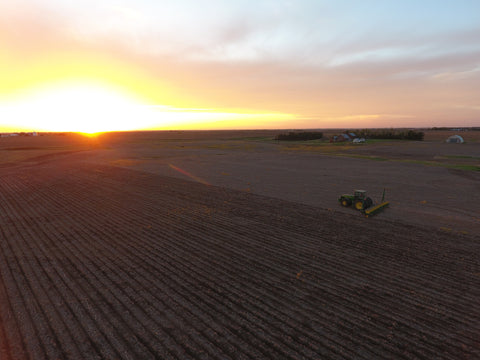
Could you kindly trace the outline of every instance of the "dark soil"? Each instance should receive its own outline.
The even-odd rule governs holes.
[[[91,162],[89,152],[65,154],[0,169],[0,356],[2,360],[49,359],[480,359],[480,238],[473,234],[452,234],[429,227],[379,217],[367,220],[354,213],[350,214],[328,209],[152,173]]]

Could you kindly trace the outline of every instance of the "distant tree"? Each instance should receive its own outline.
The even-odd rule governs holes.
[[[277,135],[274,140],[298,141],[311,140],[321,139],[323,136],[323,132],[288,132],[290,133],[285,133]]]
[[[377,130],[366,129],[357,131],[357,135],[361,137],[373,139],[392,139],[407,140],[411,140],[422,141],[424,138],[424,132],[411,130],[405,131],[399,131],[392,129],[385,129]]]

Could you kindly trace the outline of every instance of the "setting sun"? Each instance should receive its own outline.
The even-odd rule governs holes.
[[[155,105],[149,104],[139,97],[115,87],[98,82],[84,82],[66,82],[37,88],[0,101],[0,113],[5,121],[1,124],[5,127],[12,126],[25,130],[65,132],[75,132],[90,134],[111,131],[146,130],[161,129],[183,129],[194,128],[198,129],[219,128],[244,128],[254,123],[260,126],[265,126],[272,121],[280,127],[284,121],[291,119],[293,115],[277,113],[251,113],[239,110],[227,110],[180,108],[164,105]]]
[[[0,102],[0,107],[5,118],[23,128],[47,131],[71,131],[87,133],[92,133],[117,130],[131,130],[138,127],[138,117],[148,112],[147,107],[134,97],[111,87],[102,84],[83,82],[69,83],[35,89],[12,98],[7,101]]]

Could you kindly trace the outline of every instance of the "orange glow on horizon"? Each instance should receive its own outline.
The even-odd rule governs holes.
[[[0,131],[34,131],[76,132],[88,134],[110,131],[190,129],[195,130],[205,129],[262,128],[282,127],[285,122],[294,118],[291,114],[246,109],[214,108],[207,105],[208,109],[198,108],[204,102],[199,98],[192,99],[182,88],[185,84],[179,83],[174,86],[152,74],[152,64],[140,65],[127,54],[117,54],[114,47],[95,52],[88,48],[82,46],[75,48],[68,44],[47,43],[41,52],[32,52],[18,43],[8,43],[0,52],[0,67],[10,71],[2,71],[2,81],[0,85]]]
[[[136,67],[107,55],[90,54],[83,52],[66,52],[53,51],[42,57],[38,57],[28,60],[14,56],[2,58],[0,52],[0,66],[10,71],[2,73],[2,82],[0,82],[0,96],[14,96],[23,92],[47,86],[50,84],[70,82],[97,83],[109,84],[115,87],[125,89],[147,100],[156,102],[160,100],[165,103],[178,105],[178,97],[172,87],[155,79],[155,81],[147,74]]]
[[[203,129],[252,128],[259,126],[266,128],[272,122],[281,127],[281,123],[292,118],[292,115],[284,114],[258,113],[231,110],[178,108],[164,105],[150,105],[140,96],[103,82],[85,81],[65,81],[51,84],[47,86],[38,87],[7,97],[0,98],[0,112],[2,119],[7,119],[0,126],[0,131],[13,128],[39,131],[72,132],[82,133],[88,136],[94,136],[99,133],[111,131],[190,129],[197,130]]]
[[[251,93],[243,94],[241,89],[237,91],[223,91],[224,87],[204,82],[206,78],[198,73],[212,71],[209,67],[197,66],[184,73],[182,65],[175,63],[168,65],[174,76],[166,76],[171,80],[163,80],[162,71],[157,73],[157,64],[147,57],[141,58],[125,52],[111,44],[100,50],[83,44],[67,43],[60,39],[54,38],[46,42],[40,51],[18,42],[8,42],[0,51],[0,66],[2,78],[0,85],[0,131],[40,131],[73,132],[92,134],[110,131],[159,130],[254,129],[337,127],[339,122],[352,127],[386,121],[391,115],[372,115],[363,111],[360,115],[346,116],[344,107],[340,112],[325,101],[321,104],[310,102],[308,106],[295,104],[290,98],[272,101],[267,95],[257,103]],[[314,115],[320,106],[323,111],[320,122],[317,115],[308,116],[308,112]],[[238,104],[238,108],[227,108],[222,104]],[[34,34],[24,34],[26,42]],[[268,111],[264,108],[276,108],[280,111]]]

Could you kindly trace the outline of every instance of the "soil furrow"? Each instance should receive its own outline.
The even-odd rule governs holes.
[[[49,311],[58,307],[58,305],[54,306],[52,301],[49,305],[48,302],[45,307],[46,310]],[[58,282],[58,278],[48,282],[48,287],[53,288]],[[97,335],[95,330],[94,332],[91,325],[90,327],[87,327],[87,332],[94,334],[94,338],[98,338],[98,333]],[[68,299],[81,299],[85,297],[84,295],[79,295],[82,293],[76,293],[76,296],[71,297]],[[111,357],[113,352],[109,351],[108,352],[103,355],[105,355],[109,357]],[[44,258],[48,258],[50,254],[43,254]],[[78,329],[75,329],[75,335],[78,336]],[[84,315],[80,317],[83,319],[87,318],[89,317]],[[71,276],[69,276],[67,282],[71,282]],[[37,241],[31,241],[31,244],[36,244]],[[31,239],[40,239],[38,238],[40,237],[36,236]],[[94,320],[90,323],[93,324],[96,320],[92,318]],[[25,209],[26,213],[28,213],[28,209]],[[65,270],[64,266],[61,270]],[[48,240],[48,237],[43,238]],[[36,283],[40,284],[40,281]],[[19,197],[21,198],[21,193]],[[35,225],[39,225],[41,224],[37,224]],[[60,293],[58,294],[62,294],[64,293]],[[78,307],[76,310],[78,311]],[[67,343],[69,342],[67,339]],[[27,258],[29,257],[24,257]]]
[[[101,234],[104,236],[106,236],[106,234]],[[138,262],[138,258],[136,261]],[[135,251],[134,249],[133,251]],[[107,249],[107,251],[108,251],[108,250]]]
[[[3,327],[7,340],[0,344],[13,344],[16,331],[26,353],[3,346],[0,354],[17,354],[21,357],[53,357],[77,359],[87,352],[91,358],[291,358],[339,358],[451,359],[475,357],[479,350],[480,315],[475,306],[480,295],[478,248],[473,236],[462,236],[455,239],[432,229],[395,222],[370,221],[305,205],[109,166],[87,164],[84,156],[70,155],[49,162],[7,169],[0,179],[0,254],[5,263],[0,265],[6,303],[0,303],[0,318],[9,317]]]
[[[103,234],[103,241],[113,241],[113,239],[109,239],[107,234]],[[86,257],[86,258],[95,259],[98,257],[98,253],[97,256],[91,254],[91,257],[87,256]],[[103,268],[102,267],[102,264],[100,264],[96,267],[99,269]],[[103,288],[106,284],[101,284],[102,285],[97,287],[99,288]],[[76,235],[79,237],[77,238],[82,238],[85,236],[80,234],[81,235]],[[81,253],[80,249],[75,249]],[[112,273],[112,275],[114,270],[115,272],[115,268],[113,268]],[[172,325],[171,327],[174,328],[176,328]],[[85,271],[82,271],[82,273],[85,273]],[[98,225],[101,227],[102,224]],[[108,257],[108,255],[105,256]],[[91,273],[93,274],[95,273]],[[92,275],[94,276],[96,275]],[[126,310],[125,308],[124,310]],[[110,254],[111,256],[111,253]]]
[[[83,293],[87,294],[98,293],[93,289],[99,289],[100,291],[106,287],[108,287],[108,283],[96,284],[98,286],[93,286],[87,281],[83,281],[78,275],[87,273],[87,271],[78,264],[89,263],[92,261],[88,257],[84,257],[84,260],[80,259],[77,263],[72,265],[73,271],[77,274],[75,277],[77,278],[76,283],[84,283],[84,285],[80,287],[80,294]],[[97,299],[90,296],[90,300],[95,304],[100,304],[99,306],[103,308],[101,317],[104,317],[103,313],[108,313],[109,311],[103,305],[111,302],[104,296]],[[107,327],[105,334],[108,338],[112,336],[112,330],[115,329],[115,333],[118,333],[119,329],[118,322]],[[58,247],[57,248],[60,252],[60,258],[64,258],[68,259],[72,258],[72,253],[65,253],[65,249]],[[66,234],[65,228],[55,228],[53,233]],[[119,349],[120,353],[118,352],[116,357],[122,354],[127,354],[130,352],[126,349]],[[77,240],[81,239],[82,236],[75,236],[67,242],[73,243]],[[146,358],[146,353],[141,353],[136,355]],[[111,315],[109,319],[122,318],[120,317]],[[93,316],[99,318],[100,314],[94,312]],[[138,343],[135,343],[134,349],[138,351]],[[89,273],[94,275],[97,271],[93,270]],[[105,319],[100,323],[105,323],[109,322]],[[70,278],[66,283],[72,283]],[[92,281],[92,276],[87,279]],[[122,313],[127,310],[124,307]],[[131,325],[135,326],[135,321]],[[136,340],[132,338],[132,342]],[[43,255],[48,256],[48,253]],[[54,245],[52,242],[52,248]],[[78,297],[78,291],[77,293],[77,299]],[[98,323],[98,319],[94,319],[96,320]],[[128,331],[124,332],[128,334]],[[130,342],[130,339],[126,340]]]

